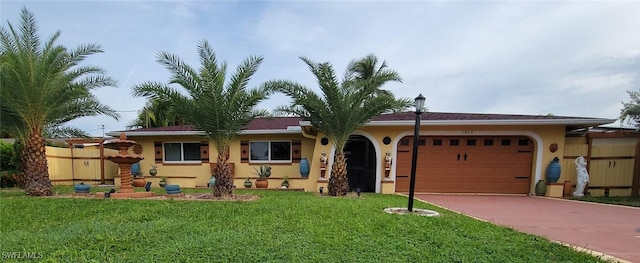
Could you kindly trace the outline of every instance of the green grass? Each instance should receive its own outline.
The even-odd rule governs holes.
[[[366,194],[361,198],[350,197],[336,198],[301,192],[257,191],[236,190],[238,194],[256,194],[262,196],[259,200],[248,202],[210,202],[167,200],[133,200],[54,198],[36,198],[12,195],[8,197],[4,189],[0,194],[0,242],[2,252],[38,253],[44,262],[466,262],[600,262],[599,259],[536,236],[520,233],[511,229],[492,225],[421,203],[416,203],[414,207],[436,210],[442,214],[438,217],[422,217],[411,215],[391,215],[381,211],[387,207],[407,207],[407,197],[390,195]],[[69,192],[68,188],[56,187],[56,192]],[[2,262],[22,260],[4,258]]]
[[[577,198],[573,198],[574,200],[578,200],[582,201],[602,203],[620,205],[636,207],[640,207],[640,197],[598,197],[584,196],[586,197]]]

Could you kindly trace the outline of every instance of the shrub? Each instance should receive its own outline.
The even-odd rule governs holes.
[[[17,174],[16,173],[15,171],[1,171],[0,174],[0,187],[3,188],[15,187],[16,185],[16,179],[13,177]]]
[[[18,169],[16,164],[17,158],[13,145],[0,141],[0,171],[5,171]]]

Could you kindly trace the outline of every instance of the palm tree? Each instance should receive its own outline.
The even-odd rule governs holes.
[[[156,98],[148,100],[146,104],[138,113],[138,117],[134,121],[127,125],[127,129],[141,128],[160,127],[164,127],[178,125],[184,125],[184,123],[176,114],[171,106],[171,103],[168,101],[162,101]]]
[[[369,82],[369,85],[372,85],[377,88],[372,96],[381,96],[379,95],[395,96],[390,91],[380,88],[386,83],[391,81],[402,82],[400,75],[396,71],[389,69],[385,61],[380,64],[378,59],[374,54],[369,54],[363,58],[356,60],[352,60],[347,66],[346,78]],[[402,112],[413,106],[413,99],[409,98],[398,98],[390,111],[395,112]]]
[[[323,94],[318,94],[311,89],[296,82],[281,80],[270,81],[265,83],[266,87],[282,92],[291,97],[293,101],[291,105],[278,108],[278,112],[296,115],[311,122],[311,124],[326,135],[335,147],[335,161],[332,166],[328,189],[330,195],[345,195],[349,188],[348,183],[346,161],[344,157],[344,148],[350,136],[372,118],[397,106],[397,101],[390,93],[380,92],[380,87],[389,81],[401,81],[397,72],[390,70],[380,71],[376,74],[364,75],[349,68],[340,83],[337,78],[331,64],[327,62],[321,63],[314,62],[304,57],[301,57],[315,76]],[[356,60],[356,64],[363,60]]]
[[[53,195],[52,187],[49,177],[45,152],[45,139],[43,135],[47,133],[64,134],[76,134],[79,130],[61,126],[69,121],[86,116],[106,115],[117,119],[118,115],[109,107],[100,103],[90,92],[93,89],[104,86],[115,86],[115,81],[104,75],[104,71],[98,67],[77,65],[90,55],[102,52],[101,47],[95,44],[87,44],[71,50],[55,43],[60,34],[59,30],[45,42],[41,44],[34,16],[24,7],[21,12],[21,26],[15,29],[11,23],[0,29],[0,100],[1,130],[17,138],[23,146],[20,155],[21,171],[25,181],[25,190],[29,195],[38,196]]]
[[[619,119],[622,124],[626,119],[629,123],[633,123],[636,127],[640,128],[640,91],[627,91],[630,97],[631,101],[629,102],[623,102],[623,107],[620,114]]]
[[[157,82],[147,82],[137,85],[133,89],[133,95],[159,99],[170,102],[171,106],[178,118],[206,133],[209,140],[213,141],[218,154],[214,175],[216,182],[214,188],[214,196],[229,195],[233,193],[233,185],[230,168],[225,155],[229,147],[230,142],[255,118],[266,116],[267,112],[263,110],[256,110],[256,105],[265,99],[270,93],[269,89],[261,88],[247,89],[248,82],[257,70],[262,61],[262,57],[250,57],[237,67],[236,72],[230,77],[229,82],[225,84],[227,66],[226,62],[218,62],[215,54],[207,41],[201,41],[198,46],[201,68],[197,71],[175,55],[164,52],[160,52],[157,57],[157,61],[166,67],[172,74],[168,84]],[[177,89],[168,85],[175,84],[186,90],[187,94],[183,94]]]

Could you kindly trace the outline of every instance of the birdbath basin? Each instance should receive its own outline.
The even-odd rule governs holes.
[[[107,142],[104,147],[112,149],[119,150],[119,153],[106,156],[106,159],[118,164],[120,169],[121,185],[119,190],[110,194],[110,198],[131,198],[150,197],[154,195],[152,192],[135,192],[131,184],[132,180],[131,175],[131,167],[133,163],[136,163],[145,158],[134,153],[129,153],[128,148],[138,143],[132,140],[127,140],[126,134],[123,131],[120,135],[119,139]]]

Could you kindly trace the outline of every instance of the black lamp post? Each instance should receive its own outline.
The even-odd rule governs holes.
[[[411,169],[411,173],[409,193],[408,207],[408,211],[413,212],[413,204],[415,188],[416,167],[418,150],[418,146],[420,130],[420,116],[422,113],[423,106],[426,99],[421,93],[419,96],[415,98],[415,112],[416,116],[415,121],[414,136],[413,149]]]

